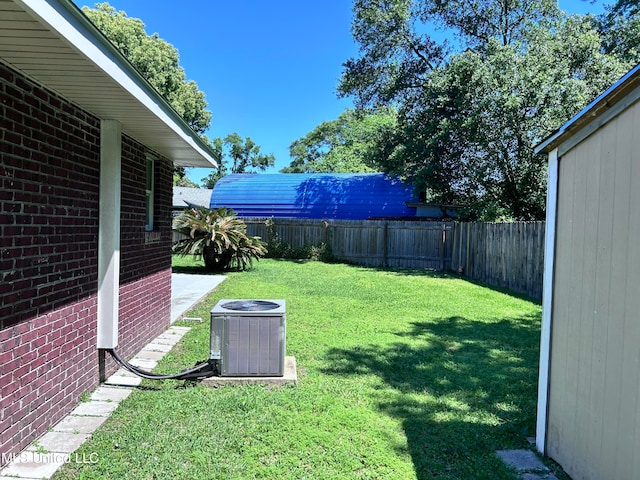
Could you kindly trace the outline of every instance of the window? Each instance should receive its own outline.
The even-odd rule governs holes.
[[[155,183],[154,172],[155,162],[153,158],[147,156],[146,163],[146,218],[145,231],[152,231],[154,227],[154,195]]]

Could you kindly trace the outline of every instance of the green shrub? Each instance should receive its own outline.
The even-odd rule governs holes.
[[[246,235],[246,224],[239,218],[233,210],[223,207],[216,209],[210,209],[203,207],[187,209],[174,220],[173,225],[174,230],[189,237],[175,243],[173,247],[173,253],[184,255],[192,255],[201,256],[205,264],[206,269],[212,271],[221,271],[231,269],[243,270],[252,265],[253,260],[263,257],[267,252],[264,242],[258,237],[254,237]]]
[[[308,244],[301,247],[294,247],[280,239],[275,227],[275,223],[272,219],[268,219],[265,223],[267,227],[267,239],[268,237],[267,248],[268,252],[267,257],[272,258],[320,261],[329,263],[335,260],[332,254],[331,249],[329,244],[322,242],[318,245],[314,245]]]

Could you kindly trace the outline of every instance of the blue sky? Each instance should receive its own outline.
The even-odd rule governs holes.
[[[222,137],[234,131],[243,137],[249,136],[260,146],[263,153],[276,155],[276,167],[269,172],[274,173],[290,163],[288,146],[295,140],[307,134],[323,121],[333,120],[347,107],[352,106],[350,99],[337,99],[336,90],[343,62],[357,54],[358,48],[350,35],[351,15],[351,0],[187,0],[179,2],[172,0],[108,0],[118,10],[124,10],[129,17],[141,18],[149,35],[155,33],[178,49],[181,63],[189,80],[194,80],[205,94],[213,117],[208,137]],[[602,1],[560,0],[560,7],[571,13],[601,13]],[[188,176],[197,183],[210,172],[205,169],[189,169]],[[93,6],[93,2],[74,0],[79,6],[88,5]]]

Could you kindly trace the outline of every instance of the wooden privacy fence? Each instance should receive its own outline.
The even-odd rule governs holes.
[[[469,278],[524,294],[538,300],[542,299],[544,252],[545,222],[528,222],[494,223],[472,222],[474,223],[455,223],[451,237],[452,244],[452,254],[451,269]]]
[[[413,268],[441,270],[448,269],[451,261],[451,242],[446,239],[452,228],[452,222],[426,222],[404,221],[289,219],[273,218],[273,229],[279,240],[296,248],[324,243],[329,246],[334,257],[340,260],[371,267]],[[243,218],[247,226],[247,234],[260,236],[265,242],[270,240],[265,218]]]
[[[404,221],[336,220],[285,219],[275,218],[273,228],[281,241],[295,247],[327,243],[336,259],[373,267],[412,268],[419,269],[452,270],[468,278],[527,295],[538,300],[542,299],[544,239],[545,222],[521,222],[497,223],[473,222],[469,223]],[[267,242],[269,234],[266,224],[266,218],[244,218],[250,235],[259,235]]]
[[[334,257],[340,260],[365,266],[413,269],[452,270],[468,278],[524,294],[538,300],[542,299],[544,239],[545,222],[481,223],[366,220],[327,220],[284,218],[272,218],[273,226],[270,230],[266,225],[267,218],[244,218],[248,234],[269,241],[272,234],[277,235],[279,241],[297,248],[324,243],[329,246]]]

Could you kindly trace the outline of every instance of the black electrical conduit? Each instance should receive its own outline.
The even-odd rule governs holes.
[[[108,349],[109,352],[116,361],[126,369],[132,373],[145,379],[158,380],[175,379],[179,380],[198,379],[207,378],[218,374],[217,363],[211,360],[198,364],[192,368],[186,369],[176,374],[159,374],[147,371],[133,365],[122,359],[114,349]]]

